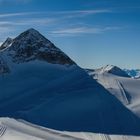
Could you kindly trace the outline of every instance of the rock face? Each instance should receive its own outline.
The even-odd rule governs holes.
[[[12,61],[16,63],[20,63],[36,60],[46,61],[53,64],[66,64],[70,65],[75,64],[75,62],[71,60],[68,56],[59,49],[51,42],[42,35],[37,31],[34,29],[30,29],[22,33],[17,37],[14,39],[13,40],[9,38],[4,42],[0,48],[2,49],[0,50],[7,48],[6,51],[7,51],[7,55],[12,57]]]
[[[3,61],[2,57],[0,57],[0,74],[9,73],[10,71],[9,67],[8,66],[4,60]]]
[[[1,45],[0,50],[2,50],[8,47],[9,45],[10,47],[10,43],[11,44],[13,40],[11,38],[7,38],[5,42]]]

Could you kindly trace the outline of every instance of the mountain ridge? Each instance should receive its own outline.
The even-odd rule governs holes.
[[[117,66],[113,65],[107,65],[100,68],[96,69],[86,69],[86,70],[88,73],[89,74],[92,76],[93,75],[96,73],[102,74],[103,73],[109,73],[117,76],[130,78],[130,76],[126,73],[127,72]]]
[[[6,53],[8,54],[5,54],[11,57],[13,62],[15,63],[19,63],[26,62],[34,60],[46,61],[50,63],[57,64],[66,64],[70,65],[77,64],[72,60],[63,52],[58,48],[50,41],[47,39],[35,29],[31,28],[20,34],[20,35],[13,39],[8,38],[1,46],[1,54]]]

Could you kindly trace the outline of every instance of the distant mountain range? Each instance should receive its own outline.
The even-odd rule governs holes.
[[[124,70],[127,74],[133,78],[140,78],[140,69],[124,69]]]
[[[125,71],[116,66],[110,65],[105,65],[107,66],[101,67],[102,68],[91,70],[93,69],[87,69],[88,72],[89,70],[89,74],[91,71],[91,74],[95,72],[102,73],[108,73],[113,74],[119,76],[126,77],[130,77]]]
[[[111,65],[107,65],[103,67],[98,69],[85,69],[90,73],[94,73],[95,71],[99,71],[101,73],[107,72],[112,74],[124,77],[128,77],[135,78],[135,79],[140,78],[140,69],[122,69],[116,66]]]

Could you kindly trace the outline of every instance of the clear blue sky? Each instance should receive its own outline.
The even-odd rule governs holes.
[[[140,0],[0,0],[0,42],[3,42],[8,36],[13,37],[17,36],[21,32],[29,28],[35,28],[38,30],[54,43],[67,54],[82,67],[94,68],[102,66],[107,64],[111,64],[119,66],[122,68],[140,68]]]

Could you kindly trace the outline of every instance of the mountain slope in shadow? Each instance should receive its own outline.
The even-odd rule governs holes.
[[[0,101],[1,101],[0,108],[0,112],[1,116],[7,116],[21,119],[21,118],[36,124],[59,130],[96,132],[101,133],[115,134],[140,135],[140,120],[130,111],[123,105],[112,95],[94,80],[89,77],[82,69],[76,66],[68,67],[56,65],[48,64],[41,63],[36,65],[35,63],[29,63],[27,64],[18,65],[15,73],[0,78],[1,87],[0,88],[1,92]]]

